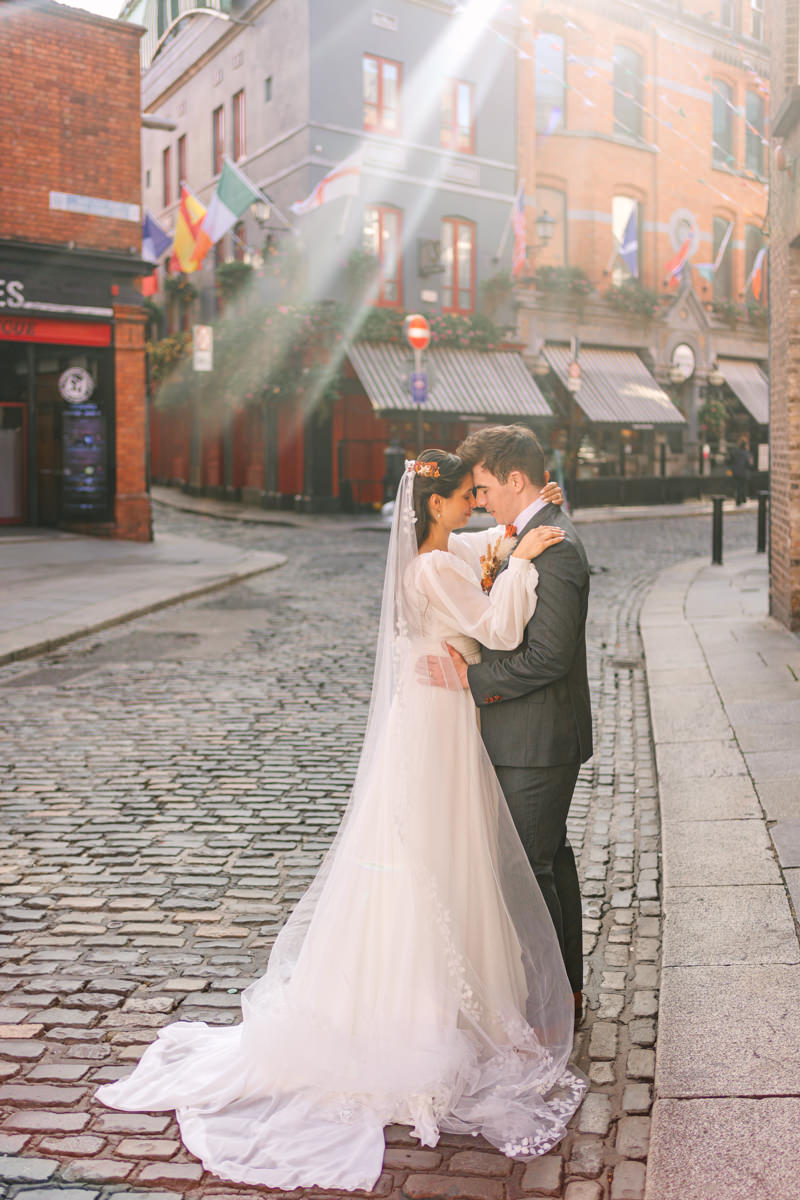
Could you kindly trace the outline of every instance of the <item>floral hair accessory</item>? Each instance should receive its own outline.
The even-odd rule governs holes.
[[[415,474],[431,478],[439,478],[440,474],[438,466],[435,462],[424,462],[417,460],[406,460],[406,470],[411,471],[413,470]]]

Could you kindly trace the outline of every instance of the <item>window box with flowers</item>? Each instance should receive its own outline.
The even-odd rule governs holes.
[[[537,292],[546,294],[563,296],[570,299],[584,300],[594,292],[593,286],[587,274],[581,268],[572,266],[543,266],[538,268],[533,277],[533,281]]]
[[[745,315],[742,307],[732,300],[720,300],[712,302],[712,313],[722,321],[732,327],[736,327],[737,323]]]
[[[612,306],[621,311],[648,318],[655,316],[661,307],[662,299],[656,291],[646,288],[636,279],[629,279],[618,285],[612,286],[605,294],[605,298]]]

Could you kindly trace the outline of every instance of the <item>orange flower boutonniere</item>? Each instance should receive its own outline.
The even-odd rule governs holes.
[[[481,581],[481,586],[484,592],[488,595],[501,568],[513,549],[516,542],[516,535],[508,533],[513,527],[506,526],[503,532],[493,540],[489,540],[485,554],[480,556],[480,561],[482,570]]]

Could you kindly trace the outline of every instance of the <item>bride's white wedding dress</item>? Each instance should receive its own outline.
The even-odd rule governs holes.
[[[416,673],[428,653],[441,654],[444,637],[474,659],[480,642],[500,648],[516,647],[536,603],[536,567],[516,558],[498,578],[488,600],[477,585],[474,535],[450,553],[416,554],[410,499],[413,473],[407,472],[399,490],[388,560],[372,704],[357,779],[340,830],[315,880],[279,934],[265,975],[243,993],[241,1024],[233,1028],[178,1021],[162,1030],[130,1077],[98,1089],[104,1104],[131,1111],[175,1109],[184,1142],[209,1170],[228,1180],[288,1189],[313,1186],[370,1190],[381,1173],[386,1123],[407,1123],[424,1145],[435,1145],[441,1131],[481,1134],[510,1157],[542,1155],[560,1140],[585,1088],[583,1078],[566,1067],[572,1044],[573,1002],[551,921],[480,738],[475,705],[454,677],[447,688],[428,686]]]

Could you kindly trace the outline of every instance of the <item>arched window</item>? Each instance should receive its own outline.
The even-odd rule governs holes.
[[[723,80],[715,79],[712,83],[712,160],[714,165],[732,166],[735,162],[734,151],[733,106],[733,88]]]
[[[536,131],[551,133],[565,125],[565,45],[563,36],[543,31],[537,36],[535,46],[535,73]]]
[[[614,47],[614,133],[629,137],[641,139],[643,130],[643,64],[642,56],[629,47],[619,44]]]
[[[380,271],[377,303],[382,306],[393,307],[402,305],[402,213],[398,209],[383,205],[370,205],[365,208],[364,217],[363,244],[365,251],[380,261]]]
[[[445,218],[442,223],[441,254],[444,271],[442,278],[442,306],[444,311],[467,314],[474,312],[475,294],[475,223],[458,218]]]
[[[732,222],[726,217],[713,217],[713,261],[716,266],[713,277],[712,293],[714,302],[728,301],[732,300],[732,266],[733,256],[731,243],[733,238]]]
[[[612,201],[612,232],[614,240],[615,255],[612,273],[612,283],[617,286],[632,278],[638,279],[640,275],[641,207],[637,198],[617,194]]]
[[[745,164],[747,169],[762,177],[765,175],[764,162],[764,146],[763,142],[765,119],[765,107],[763,98],[756,92],[748,91],[746,97],[746,123]]]

